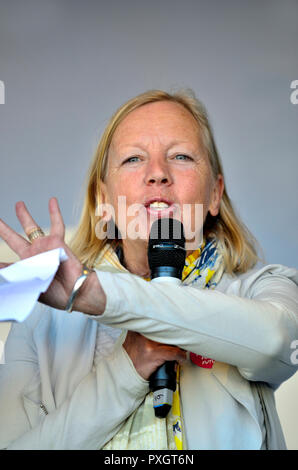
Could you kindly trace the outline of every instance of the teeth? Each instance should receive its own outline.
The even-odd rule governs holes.
[[[161,209],[169,207],[169,205],[167,203],[163,202],[156,201],[150,204],[150,208],[157,209]]]

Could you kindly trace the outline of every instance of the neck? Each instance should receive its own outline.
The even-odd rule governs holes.
[[[122,245],[124,261],[124,265],[128,271],[132,273],[140,276],[146,278],[150,278],[150,270],[148,262],[148,252],[147,254],[148,246],[148,242],[136,243],[135,241],[123,240],[123,245]]]

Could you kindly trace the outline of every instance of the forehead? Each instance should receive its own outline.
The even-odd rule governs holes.
[[[128,114],[118,126],[113,136],[111,145],[114,149],[123,146],[137,143],[137,141],[141,141],[145,145],[156,141],[159,143],[167,145],[170,139],[177,141],[188,141],[193,144],[200,143],[200,130],[197,122],[190,112],[180,104],[173,102],[162,101],[147,104],[140,107]]]

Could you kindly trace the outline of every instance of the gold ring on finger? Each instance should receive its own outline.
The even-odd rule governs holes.
[[[28,238],[31,243],[38,238],[43,237],[46,235],[40,227],[33,227],[27,234]]]

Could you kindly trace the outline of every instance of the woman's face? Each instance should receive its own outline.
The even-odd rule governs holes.
[[[213,215],[217,215],[223,188],[223,179],[221,175],[214,181],[206,151],[203,145],[200,131],[194,118],[183,106],[176,103],[164,101],[147,104],[133,111],[120,123],[113,136],[108,156],[107,173],[102,188],[102,201],[113,206],[115,215],[115,222],[123,237],[123,244],[126,240],[148,240],[151,226],[154,220],[160,217],[173,217],[181,220],[184,225],[187,240],[193,239],[193,233],[202,235],[202,227],[208,211]]]

